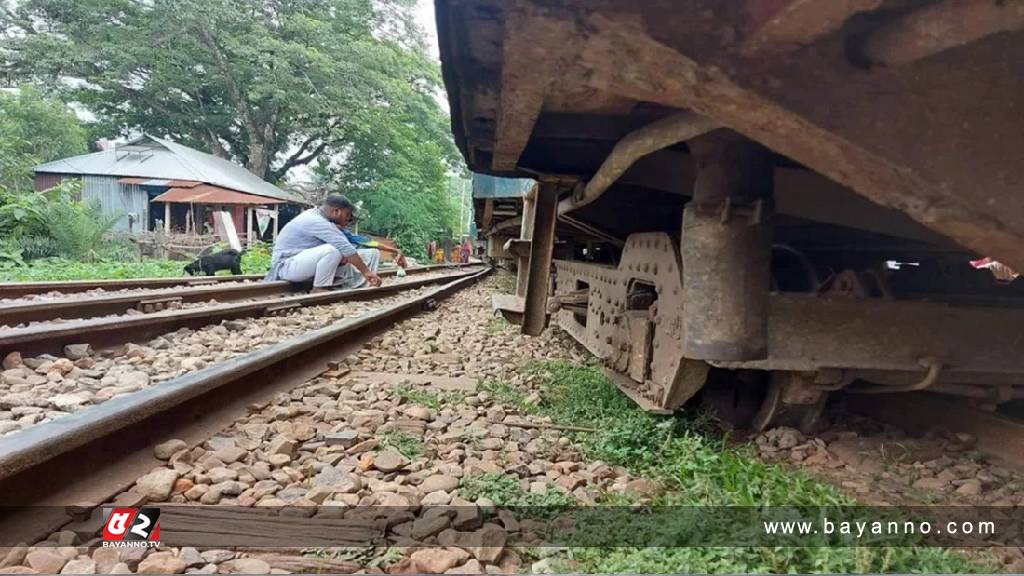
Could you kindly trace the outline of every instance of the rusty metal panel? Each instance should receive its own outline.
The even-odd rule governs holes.
[[[667,233],[632,234],[627,241],[618,267],[556,260],[556,296],[574,295],[581,289],[580,283],[584,283],[589,293],[585,325],[578,320],[573,310],[563,307],[555,317],[559,325],[597,357],[613,363],[620,353],[630,354],[637,345],[630,337],[626,323],[628,292],[632,282],[640,281],[655,287],[658,297],[649,312],[653,326],[650,352],[639,352],[649,356],[649,361],[643,381],[629,379],[634,383],[630,395],[646,397],[646,403],[663,408],[674,408],[697,392],[703,384],[708,367],[703,361],[685,360],[681,348],[685,337],[681,260],[677,244]],[[623,380],[618,380],[620,387],[624,386]]]
[[[944,366],[944,372],[972,372],[1014,374],[1024,373],[1024,357],[1019,352],[1024,346],[1024,309],[961,307],[938,303],[864,299],[833,298],[791,293],[774,293],[769,296],[768,343],[768,359],[755,361],[713,363],[721,367],[775,370],[811,371],[823,368],[856,368],[870,370],[890,370],[923,373],[922,359],[934,358]]]
[[[48,190],[62,183],[63,175],[59,174],[45,173],[36,173],[34,181],[34,189],[39,192]]]
[[[166,192],[154,198],[153,202],[190,203],[219,204],[273,205],[286,203],[285,201],[263,196],[248,194],[208,184],[200,184],[192,187],[171,188]]]
[[[627,313],[628,330],[631,343],[630,353],[628,359],[628,374],[634,381],[645,382],[649,375],[648,369],[652,352],[653,336],[652,324],[647,311],[635,311]]]

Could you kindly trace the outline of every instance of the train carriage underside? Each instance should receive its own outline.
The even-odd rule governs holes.
[[[969,263],[983,255],[1024,270],[1024,69],[1024,0],[847,0],[827,3],[802,0],[670,1],[436,0],[440,46],[456,141],[473,172],[538,182],[518,203],[490,197],[476,199],[476,220],[492,254],[518,262],[516,293],[495,300],[499,308],[532,335],[554,322],[602,359],[622,389],[649,410],[673,411],[700,391],[738,398],[737,390],[759,389],[752,409],[733,402],[760,426],[790,418],[811,427],[829,392],[882,393],[925,390],[965,397],[990,407],[1024,395],[1024,280],[1007,284]]]

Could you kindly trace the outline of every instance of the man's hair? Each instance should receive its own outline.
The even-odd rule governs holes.
[[[353,203],[345,196],[340,194],[329,194],[324,199],[321,205],[326,208],[345,209],[350,209],[354,211],[355,207]]]

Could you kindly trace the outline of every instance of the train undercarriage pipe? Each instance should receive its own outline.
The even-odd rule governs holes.
[[[772,243],[771,217],[772,167],[767,151],[755,143],[729,134],[706,136],[691,143],[691,150],[698,159],[693,199],[684,208],[681,247],[683,266],[683,300],[685,308],[684,355],[689,358],[711,361],[741,361],[764,359],[767,355],[767,325]]]
[[[926,358],[922,360],[922,365],[927,366],[927,373],[921,380],[907,385],[897,386],[889,386],[869,383],[863,386],[851,386],[845,390],[851,393],[869,394],[903,392],[921,391],[931,388],[937,383],[943,367],[943,364],[935,358]]]
[[[688,111],[676,113],[653,122],[628,134],[620,140],[602,164],[592,179],[584,186],[578,187],[571,196],[558,203],[558,214],[563,214],[590,204],[602,195],[640,158],[677,143],[682,142],[711,131],[719,127],[715,121],[707,117]]]

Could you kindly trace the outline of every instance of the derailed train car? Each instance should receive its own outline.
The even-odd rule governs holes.
[[[871,394],[926,390],[965,397],[982,406],[995,406],[1024,394],[1024,282],[1005,283],[970,262],[985,256],[1024,270],[1024,31],[1024,3],[1020,0],[853,0],[817,2],[802,0],[588,0],[436,0],[439,40],[456,141],[473,172],[537,181],[511,214],[506,204],[496,216],[494,198],[476,198],[477,224],[499,254],[520,262],[516,292],[495,302],[529,334],[538,334],[550,321],[568,332],[607,365],[621,389],[649,410],[672,411],[700,392],[760,427],[784,420],[813,427],[830,391]]]

